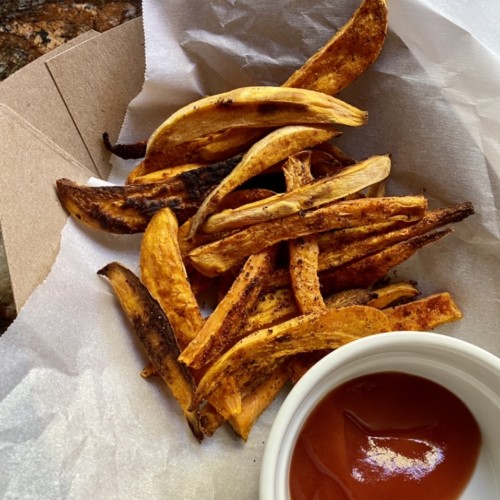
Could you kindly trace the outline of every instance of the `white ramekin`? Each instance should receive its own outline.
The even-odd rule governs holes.
[[[477,466],[471,481],[462,496],[462,500],[500,499],[500,358],[474,345],[442,334],[423,332],[395,332],[375,335],[352,342],[334,351],[312,367],[293,388],[280,409],[271,429],[264,453],[260,478],[260,500],[289,500],[288,477],[291,457],[298,434],[305,420],[316,405],[326,394],[339,385],[353,378],[375,372],[398,371],[427,378],[443,386],[459,397],[469,408],[475,417],[481,429],[483,442]]]

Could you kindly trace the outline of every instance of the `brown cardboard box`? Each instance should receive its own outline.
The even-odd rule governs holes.
[[[36,286],[46,277],[58,252],[60,234],[67,217],[57,199],[54,188],[55,180],[64,176],[83,183],[92,176],[106,179],[110,172],[110,155],[102,145],[101,133],[107,131],[113,141],[117,139],[129,101],[141,91],[144,78],[144,48],[142,19],[138,18],[102,34],[91,32],[83,35],[28,65],[0,84],[0,128],[2,139],[0,162],[0,223],[16,308],[18,312]]]

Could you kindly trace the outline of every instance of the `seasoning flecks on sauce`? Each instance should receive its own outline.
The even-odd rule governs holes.
[[[352,380],[331,391],[311,413],[301,430],[292,456],[289,485],[292,500],[364,499],[405,500],[437,499],[449,500],[458,498],[472,476],[479,454],[481,442],[480,430],[472,414],[462,401],[445,388],[424,378],[397,372],[384,372],[367,375]]]

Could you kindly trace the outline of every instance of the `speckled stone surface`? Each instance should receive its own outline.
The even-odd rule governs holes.
[[[102,32],[141,15],[141,0],[115,1],[93,0],[89,1],[33,0],[1,0],[0,5],[0,80],[4,79],[20,68],[59,45],[91,29]]]

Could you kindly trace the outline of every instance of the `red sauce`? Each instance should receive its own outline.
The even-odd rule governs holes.
[[[302,428],[292,456],[290,475],[290,492],[292,500],[363,499],[445,500],[458,498],[472,476],[478,458],[481,442],[481,434],[476,421],[464,403],[444,387],[423,378],[397,372],[384,372],[359,377],[340,386],[328,394],[313,411]]]

